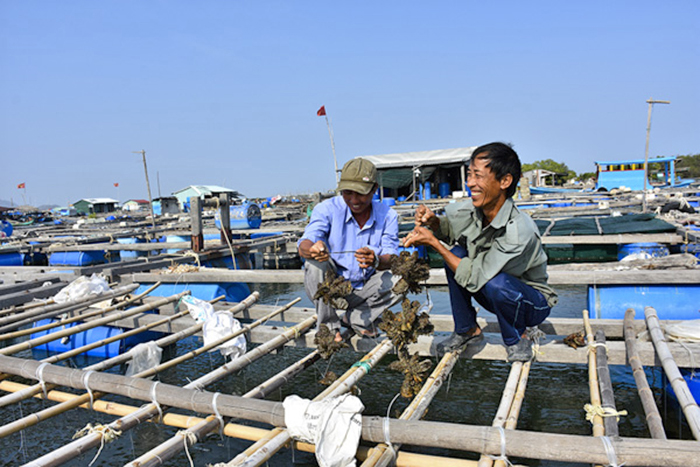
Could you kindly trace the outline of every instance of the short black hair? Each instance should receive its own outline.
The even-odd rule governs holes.
[[[507,188],[506,193],[507,198],[512,197],[515,193],[522,171],[520,159],[517,154],[510,145],[500,142],[494,142],[479,147],[473,151],[470,162],[476,158],[482,159],[487,161],[486,166],[493,172],[496,179],[500,181],[508,174],[511,174],[513,178],[511,185]]]

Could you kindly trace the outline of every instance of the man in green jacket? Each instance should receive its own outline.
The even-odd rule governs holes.
[[[509,361],[527,361],[533,358],[531,343],[526,337],[526,328],[536,326],[546,319],[557,300],[557,295],[547,283],[546,264],[547,260],[536,225],[528,215],[521,213],[512,201],[521,172],[521,164],[517,154],[511,147],[502,143],[491,143],[475,149],[469,165],[467,185],[473,196],[465,202],[446,205],[445,216],[439,217],[422,204],[416,211],[416,227],[405,239],[404,246],[427,245],[437,251],[445,260],[450,299],[455,328],[453,334],[437,346],[438,353],[453,351],[468,343],[484,339],[476,320],[476,311],[472,303],[472,297],[482,306],[497,316]],[[456,245],[449,250],[443,242]]]

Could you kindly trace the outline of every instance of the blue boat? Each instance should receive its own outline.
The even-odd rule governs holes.
[[[632,159],[617,161],[596,161],[596,190],[604,189],[609,191],[623,186],[635,190],[644,190],[645,186],[644,181],[644,159]],[[661,164],[662,171],[656,172],[656,179],[647,183],[647,188],[685,187],[690,185],[695,180],[684,180],[677,177],[675,170],[676,156],[666,156],[648,160],[648,164]],[[651,172],[648,167],[647,172]]]

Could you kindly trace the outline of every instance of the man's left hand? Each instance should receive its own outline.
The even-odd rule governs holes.
[[[359,267],[364,269],[374,267],[376,259],[377,258],[373,250],[368,247],[363,247],[355,251],[355,257],[359,263]]]
[[[403,240],[403,247],[419,246],[423,245],[432,246],[437,242],[437,238],[434,235],[432,231],[427,228],[423,227],[415,227]]]

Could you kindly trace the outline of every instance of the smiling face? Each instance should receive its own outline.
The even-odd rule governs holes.
[[[482,210],[486,219],[490,222],[496,215],[507,198],[506,192],[513,180],[512,174],[506,174],[501,180],[497,180],[491,168],[487,167],[489,160],[484,158],[485,152],[472,157],[468,171],[467,185],[472,193],[472,197],[473,205]]]
[[[370,214],[372,198],[376,190],[375,186],[368,194],[364,195],[352,190],[341,190],[341,195],[353,214],[354,215]]]

